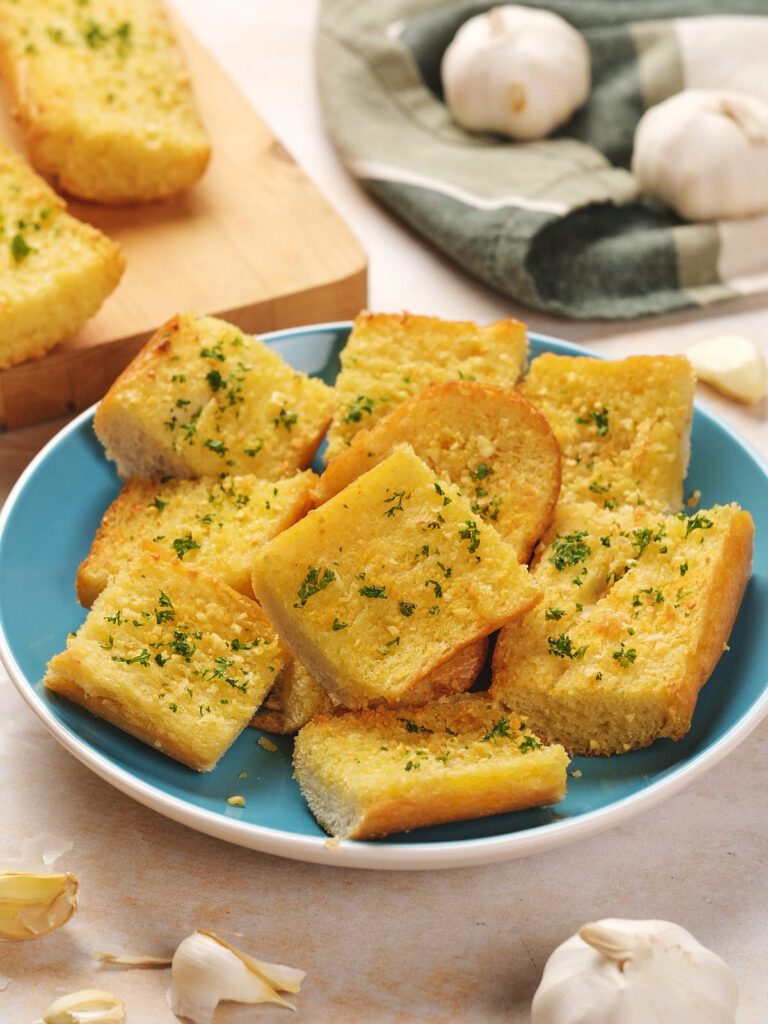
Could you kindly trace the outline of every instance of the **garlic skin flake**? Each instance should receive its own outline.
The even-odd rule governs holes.
[[[212,933],[198,930],[181,942],[174,955],[172,963],[172,984],[168,994],[169,1005],[176,1015],[189,1018],[197,1024],[210,1024],[218,1001],[229,1000],[246,1003],[274,1002],[293,1010],[293,1005],[279,995],[277,990],[293,993],[298,992],[305,972],[285,966],[266,963],[237,950]]]
[[[726,90],[686,89],[646,111],[635,129],[632,169],[643,191],[669,205],[684,219],[698,221],[744,218],[768,211],[768,104],[754,96]]]
[[[531,1024],[677,1024],[690,1021],[699,1024],[734,1024],[738,996],[735,978],[722,959],[699,943],[682,927],[666,921],[607,919],[582,926],[579,932],[555,949],[548,960],[532,1005]]]
[[[124,1024],[126,1018],[124,1002],[107,990],[89,989],[69,994],[54,1001],[43,1014],[42,1021],[36,1024]]]
[[[15,940],[27,940],[47,935],[67,922],[76,908],[79,889],[78,879],[71,873],[40,873],[5,871],[0,873],[0,938]]]
[[[467,130],[496,132],[521,140],[541,139],[567,120],[588,98],[591,74],[589,50],[583,36],[564,19],[552,12],[510,4],[497,7],[465,21],[444,53],[441,70],[445,100],[455,120]]]
[[[749,404],[756,404],[765,397],[768,381],[765,358],[759,348],[751,339],[738,335],[720,335],[697,342],[688,348],[685,353],[691,363],[695,376],[728,396]]]

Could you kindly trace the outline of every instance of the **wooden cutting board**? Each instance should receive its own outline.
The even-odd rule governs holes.
[[[0,429],[14,428],[80,410],[97,401],[154,330],[177,311],[188,310],[223,316],[249,333],[354,317],[366,304],[366,256],[359,242],[212,58],[178,19],[173,19],[189,65],[200,110],[212,143],[212,158],[204,177],[191,189],[167,200],[141,206],[104,207],[71,199],[69,211],[121,242],[127,263],[121,283],[85,328],[42,358],[0,371]],[[6,102],[0,102],[0,136],[21,153],[25,152],[9,116]]]

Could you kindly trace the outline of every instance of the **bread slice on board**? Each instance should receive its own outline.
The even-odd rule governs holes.
[[[97,229],[76,219],[66,212],[66,203],[20,158],[0,141],[0,370],[40,356],[77,331],[94,315],[119,282],[124,268],[124,260],[120,247]]]
[[[11,98],[13,112],[34,167],[71,195],[103,203],[129,203],[158,199],[175,193],[197,181],[206,168],[211,150],[196,107],[186,66],[161,0],[72,0],[63,4],[60,0],[0,0],[0,70]]]

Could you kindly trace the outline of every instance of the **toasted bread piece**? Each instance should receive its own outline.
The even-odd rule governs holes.
[[[330,459],[343,451],[358,430],[371,427],[396,405],[425,388],[428,384],[460,379],[486,381],[512,386],[519,380],[524,370],[528,348],[524,324],[513,320],[502,320],[482,327],[470,322],[452,322],[424,316],[362,313],[355,320],[352,332],[341,354],[341,369],[336,382],[338,401],[328,437],[327,455]]]
[[[751,516],[734,505],[717,506],[688,517],[654,514],[646,509],[623,508],[614,513],[584,504],[561,508],[535,559],[532,576],[545,590],[540,606],[501,631],[494,651],[491,695],[527,716],[532,729],[548,742],[561,742],[569,752],[587,755],[620,753],[649,745],[658,738],[680,739],[688,731],[698,695],[725,649],[750,572],[753,526]]]
[[[124,261],[120,247],[95,228],[80,221],[66,213],[66,205],[28,165],[0,142],[0,340],[0,368],[5,368],[42,355],[84,325],[118,284],[124,268]]]
[[[253,556],[258,547],[302,517],[310,506],[310,492],[315,476],[310,470],[278,481],[268,481],[252,476],[156,481],[135,477],[126,482],[119,495],[106,511],[89,553],[78,569],[76,587],[80,604],[89,607],[113,575],[121,569],[143,543],[149,542],[184,561],[188,565],[214,576],[246,596],[253,597],[250,578]]]
[[[275,481],[309,466],[331,417],[335,393],[326,384],[291,368],[278,354],[255,337],[243,334],[238,328],[222,320],[184,312],[161,327],[113,384],[96,410],[93,427],[121,476],[186,477],[251,474]]]
[[[294,756],[295,776],[314,816],[328,833],[347,839],[368,839],[427,825],[474,818],[558,802],[565,796],[567,755],[561,746],[545,747],[518,716],[512,715],[485,694],[460,694],[417,708],[382,708],[314,719],[297,734]]]
[[[278,679],[263,706],[252,719],[251,725],[263,730],[284,734],[295,733],[318,714],[329,714],[338,709],[320,683],[315,680],[300,663],[293,658]],[[425,704],[439,696],[463,692],[469,689],[477,678],[486,660],[489,646],[488,637],[483,637],[464,648],[430,673],[411,692],[412,703],[418,704],[419,690],[425,695]]]
[[[36,170],[55,179],[61,189],[75,196],[106,203],[143,201],[166,197],[190,185],[201,176],[209,160],[210,147],[198,114],[184,61],[160,0],[91,0],[63,3],[59,0],[0,0],[0,69],[11,96],[13,111]]]
[[[615,362],[547,353],[534,359],[520,389],[547,417],[560,444],[563,457],[562,500],[572,502],[591,501],[601,507],[614,508],[622,504],[644,504],[668,512],[682,509],[683,481],[687,468],[695,382],[689,362],[684,356],[632,356]]]
[[[44,679],[45,685],[155,748],[198,771],[210,770],[246,726],[284,664],[285,655],[259,605],[216,580],[180,564],[170,564],[151,554],[142,554],[114,578],[101,593],[76,635],[68,637],[66,650],[51,659]]]
[[[322,503],[389,455],[399,444],[408,443],[439,479],[456,484],[471,503],[472,513],[493,524],[503,538],[515,548],[521,561],[528,561],[535,544],[550,522],[560,489],[561,459],[559,446],[550,426],[538,410],[509,387],[466,381],[451,381],[429,387],[401,403],[371,428],[356,432],[348,448],[330,461],[315,489],[315,502]]]
[[[381,701],[406,701],[413,692],[426,699],[419,685],[426,675],[474,641],[531,607],[540,596],[511,547],[471,511],[469,502],[451,485],[442,486],[409,447],[402,448],[262,548],[254,561],[253,590],[284,643],[338,703],[355,708]]]

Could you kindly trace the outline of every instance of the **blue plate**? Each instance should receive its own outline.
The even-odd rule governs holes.
[[[200,831],[255,849],[307,861],[374,868],[434,868],[485,863],[548,849],[591,834],[646,809],[675,792],[726,755],[768,713],[768,629],[768,466],[716,417],[695,410],[688,487],[701,489],[701,507],[736,501],[751,512],[757,525],[754,569],[727,652],[700,697],[690,732],[681,742],[659,741],[646,750],[604,759],[574,759],[570,771],[581,769],[581,777],[570,778],[568,796],[557,806],[418,830],[374,842],[330,842],[312,818],[291,775],[291,739],[278,737],[276,753],[258,746],[259,732],[248,728],[211,773],[198,774],[163,756],[57,695],[47,693],[41,682],[48,659],[64,647],[67,633],[77,628],[86,615],[75,599],[74,578],[107,506],[117,495],[121,484],[92,432],[93,409],[77,417],[48,444],[21,476],[0,517],[0,655],[21,695],[54,736],[75,756],[116,787],[163,814]],[[277,332],[263,338],[294,366],[333,383],[350,324],[338,323]],[[548,337],[530,335],[532,355],[548,352],[589,355],[593,353]],[[236,792],[245,796],[245,807],[229,807],[225,799]]]

